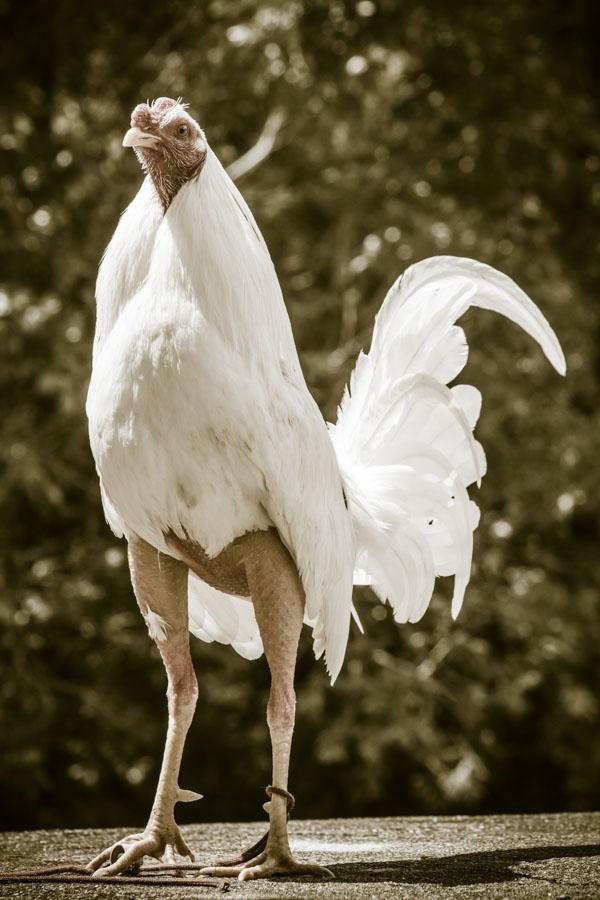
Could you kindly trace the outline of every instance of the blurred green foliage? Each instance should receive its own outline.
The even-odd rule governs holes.
[[[399,628],[366,591],[358,605],[368,634],[352,633],[346,666],[333,691],[304,636],[298,666],[298,721],[291,777],[300,816],[587,809],[600,802],[600,745],[598,739],[600,436],[599,420],[598,208],[600,204],[597,37],[591,0],[527,2],[413,0],[185,2],[0,2],[0,8],[2,47],[0,247],[1,440],[0,826],[13,827],[142,823],[151,803],[165,728],[164,673],[131,596],[124,551],[103,521],[83,413],[94,324],[94,280],[100,254],[141,178],[133,153],[120,149],[132,106],[148,97],[183,95],[226,165],[253,145],[269,112],[280,108],[285,118],[273,155],[239,182],[265,234],[280,275],[307,377],[325,415],[331,419],[357,352],[368,344],[374,315],[388,285],[411,262],[438,252],[474,256],[508,272],[531,294],[554,324],[568,357],[568,377],[561,381],[529,339],[498,317],[477,310],[465,323],[473,350],[464,379],[484,391],[484,412],[477,432],[488,452],[489,473],[477,498],[484,512],[476,538],[474,574],[459,623],[450,623],[448,585],[443,580],[422,623]],[[201,806],[182,808],[179,818],[256,818],[269,776],[268,738],[263,716],[269,681],[264,660],[249,664],[224,647],[194,643],[201,697],[185,755],[182,785],[205,793]]]

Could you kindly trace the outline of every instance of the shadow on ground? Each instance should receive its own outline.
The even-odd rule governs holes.
[[[537,862],[553,859],[578,858],[600,855],[600,844],[575,845],[519,848],[458,854],[450,856],[435,856],[422,858],[418,860],[384,860],[359,863],[335,864],[328,866],[340,882],[368,882],[381,881],[405,884],[431,884],[451,886],[509,882],[518,880],[529,874],[518,870],[519,864]]]

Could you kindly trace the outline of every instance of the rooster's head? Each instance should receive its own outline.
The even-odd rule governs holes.
[[[206,159],[207,145],[203,131],[187,111],[186,105],[179,100],[162,97],[150,103],[143,103],[136,106],[132,113],[130,127],[123,139],[123,146],[134,148],[142,167],[151,177],[165,211],[182,186],[200,173]]]

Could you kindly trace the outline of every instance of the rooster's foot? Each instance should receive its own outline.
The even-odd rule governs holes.
[[[242,851],[236,856],[216,861],[211,868],[218,869],[226,868],[231,869],[237,868],[239,872],[244,867],[255,862],[258,857],[264,858],[264,852],[267,848],[270,832],[270,828],[256,843]],[[286,799],[287,813],[288,818],[295,805],[295,797],[288,791],[269,785],[265,790],[269,798],[271,799],[274,794],[282,796]],[[262,807],[268,812],[270,808],[270,800]]]
[[[216,862],[214,865],[202,868],[200,873],[215,877],[230,878],[235,877],[242,881],[275,876],[295,876],[310,875],[322,878],[331,878],[335,877],[329,869],[317,865],[297,863],[293,858],[289,849],[287,834],[287,825],[283,821],[283,834],[281,828],[282,823],[272,831],[273,826],[251,847],[243,851],[236,857]],[[265,790],[270,799],[264,806],[265,811],[271,812],[271,798],[276,795],[285,799],[288,816],[295,804],[294,796],[288,791],[270,784]]]
[[[151,822],[142,833],[129,835],[107,848],[88,863],[87,868],[95,878],[119,875],[139,868],[145,856],[150,856],[169,864],[176,863],[176,855],[189,858],[193,863],[194,855],[184,840],[175,821],[166,826]]]
[[[253,859],[249,860],[242,865],[215,866],[203,868],[201,874],[225,878],[237,878],[241,881],[268,878],[275,876],[286,876],[290,877],[310,875],[323,879],[330,879],[335,877],[333,873],[325,867],[317,865],[297,863],[289,853],[276,853],[266,850]]]

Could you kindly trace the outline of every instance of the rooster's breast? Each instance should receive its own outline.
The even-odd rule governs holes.
[[[268,432],[269,403],[266,397],[272,387],[252,370],[252,364],[227,347],[192,304],[159,307],[142,294],[127,306],[95,359],[87,404],[91,444],[105,498],[107,516],[113,525],[115,513],[122,531],[136,534],[160,549],[165,549],[163,534],[169,531],[194,539],[211,555],[242,533],[271,525],[261,502],[264,482],[259,461],[261,436]]]

